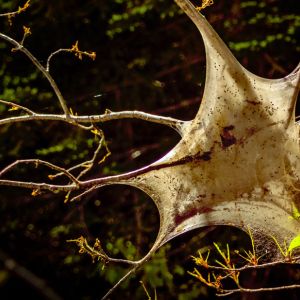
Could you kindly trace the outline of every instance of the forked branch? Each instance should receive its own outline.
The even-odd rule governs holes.
[[[66,102],[62,94],[55,81],[48,71],[46,69],[31,52],[20,43],[15,40],[12,38],[2,33],[0,33],[0,38],[6,41],[12,45],[14,46],[13,51],[20,51],[25,54],[36,67],[46,78],[50,84],[59,101],[60,105],[66,116],[67,119],[69,115],[70,114],[66,104]]]
[[[56,171],[61,172],[67,177],[78,187],[79,187],[81,183],[78,180],[78,179],[73,176],[70,172],[63,168],[55,165],[49,162],[37,159],[26,159],[22,160],[18,160],[14,162],[6,167],[1,171],[0,172],[0,177],[1,177],[6,173],[10,171],[17,166],[23,164],[34,164],[36,168],[40,165],[44,165]],[[53,179],[51,177],[53,176],[49,175],[49,179]]]

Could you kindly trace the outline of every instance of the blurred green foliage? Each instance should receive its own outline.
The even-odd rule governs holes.
[[[82,50],[96,51],[97,57],[95,62],[85,59],[80,61],[70,54],[64,53],[54,58],[51,67],[51,73],[62,90],[69,107],[79,114],[103,113],[107,107],[113,110],[136,109],[176,117],[186,120],[193,118],[198,109],[205,81],[205,54],[201,38],[192,24],[178,9],[173,1],[153,0],[124,0],[52,1],[32,0],[30,9],[14,18],[10,26],[6,18],[0,19],[1,31],[21,41],[23,24],[30,27],[33,34],[26,38],[25,44],[44,65],[50,53],[60,48],[70,48],[77,39]],[[88,256],[79,255],[77,247],[65,241],[83,235],[92,240],[99,237],[109,253],[115,257],[139,259],[151,248],[159,227],[159,217],[156,207],[148,196],[133,188],[112,185],[91,193],[80,202],[63,204],[64,195],[46,193],[33,198],[28,191],[0,187],[0,249],[8,254],[20,264],[41,278],[64,299],[95,299],[104,294],[126,271],[125,266],[109,265],[102,269],[100,262],[93,263]],[[291,72],[298,62],[300,50],[298,37],[300,24],[299,13],[294,0],[229,1],[215,0],[215,4],[204,11],[207,18],[245,67],[261,76],[272,78],[282,77]],[[195,255],[198,249],[212,245],[213,240],[224,244],[231,241],[234,247],[247,247],[248,240],[245,234],[231,228],[220,228],[208,232],[199,230],[175,240],[159,250],[155,256],[143,269],[130,279],[113,295],[112,299],[147,299],[139,280],[143,280],[150,291],[157,290],[158,299],[213,299],[213,293],[194,280],[186,271],[194,268],[189,255]],[[96,145],[93,135],[57,122],[34,122],[0,126],[0,168],[19,158],[41,158],[62,166],[70,166],[91,158]],[[101,126],[112,154],[103,165],[97,165],[93,171],[86,175],[86,179],[132,170],[158,159],[176,144],[179,138],[173,131],[158,125],[151,125],[136,121],[117,121]],[[0,99],[14,101],[35,111],[46,113],[57,113],[61,110],[47,82],[21,53],[11,52],[10,46],[0,40]],[[4,268],[4,263],[0,260],[0,285],[1,299],[16,299],[21,292],[32,299],[43,299],[43,295],[36,291],[17,276]],[[45,181],[50,171],[45,168],[34,170],[21,167],[9,174],[10,178],[16,178]],[[24,3],[17,0],[0,1],[0,12],[12,11]],[[20,113],[8,111],[8,107],[0,104],[1,116],[8,116]]]

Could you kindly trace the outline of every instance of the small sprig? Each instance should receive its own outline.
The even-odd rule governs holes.
[[[206,280],[201,273],[195,268],[193,272],[187,272],[191,275],[196,278],[201,282],[210,287],[214,288],[218,291],[222,289],[222,286],[221,281],[223,278],[223,277],[219,275],[220,276],[215,276],[215,275],[213,272],[212,274],[214,278],[214,281],[211,280],[211,273],[208,273],[208,276]]]
[[[62,52],[65,52],[74,53],[76,57],[78,57],[81,61],[84,55],[94,60],[96,59],[96,52],[92,51],[92,52],[85,51],[81,51],[79,48],[79,43],[77,40],[74,45],[73,44],[71,48],[62,48],[57,50],[50,54],[47,60],[46,69],[49,73],[50,65],[50,60],[56,55]]]
[[[218,244],[216,243],[214,243],[214,245],[218,252],[221,256],[225,263],[225,265],[219,261],[217,259],[216,261],[218,264],[224,267],[230,267],[231,269],[232,265],[230,255],[229,245],[227,243],[226,246],[226,253],[222,250],[220,248]]]
[[[251,265],[257,266],[259,262],[259,259],[263,256],[257,257],[256,254],[254,242],[253,236],[249,227],[248,226],[248,230],[249,236],[251,241],[252,251],[251,250],[247,251],[243,249],[243,252],[245,253],[241,254],[238,250],[235,250],[236,255],[237,254],[245,260]]]
[[[214,243],[214,245],[221,256],[224,262],[224,263],[217,260],[216,261],[220,266],[224,268],[224,270],[228,270],[228,276],[233,279],[237,286],[239,286],[239,278],[240,272],[239,272],[235,270],[235,266],[231,261],[229,245],[227,243],[226,246],[226,253],[222,250],[220,248],[217,243]]]
[[[18,44],[18,46],[11,49],[11,52],[16,52],[16,51],[20,50],[21,46],[22,47],[27,36],[31,34],[31,29],[29,27],[23,26],[23,35],[22,39]]]
[[[30,27],[23,26],[23,30],[24,34],[23,32],[23,37],[20,43],[22,46],[25,40],[28,35],[31,35],[31,31]]]
[[[83,57],[83,56],[87,56],[91,58],[93,60],[97,59],[96,58],[96,53],[94,52],[82,51],[80,50],[78,45],[78,41],[77,40],[74,45],[73,44],[71,50],[70,48],[70,52],[76,53],[75,54],[76,58],[77,56],[81,61]]]
[[[131,261],[132,260],[118,259],[112,258],[107,255],[103,249],[101,243],[99,239],[96,239],[93,246],[91,246],[83,236],[78,237],[80,238],[69,240],[66,241],[68,242],[72,242],[76,243],[79,248],[79,253],[82,254],[86,254],[90,255],[93,261],[93,262],[98,261],[100,261],[105,265],[111,262],[128,264],[131,265],[138,265],[139,262]]]
[[[19,14],[23,13],[23,12],[29,8],[30,4],[30,0],[28,0],[23,6],[19,6],[17,10],[16,11],[0,14],[0,17],[7,17],[8,19],[9,24],[12,25],[12,18]]]
[[[198,253],[199,256],[197,257],[192,256],[193,259],[196,264],[197,265],[201,266],[207,269],[209,268],[208,260],[210,253],[210,249],[207,253],[206,258],[203,257],[201,250],[199,250]]]
[[[200,11],[204,9],[209,6],[210,6],[214,4],[213,0],[202,0],[202,2],[201,6],[197,6],[196,8],[199,12]]]
[[[89,245],[86,239],[82,236],[80,236],[80,237],[76,239],[69,240],[66,242],[72,242],[76,243],[79,248],[79,253],[82,254],[86,253],[86,254],[90,255],[94,263],[95,261],[96,260],[101,260],[104,264],[108,263],[108,257],[103,250],[99,239],[96,239],[94,245],[92,246]]]
[[[284,239],[283,246],[281,246],[277,239],[275,238],[277,237],[271,236],[271,237],[274,241],[279,250],[285,261],[292,262],[293,260],[292,253],[288,247],[286,242]]]

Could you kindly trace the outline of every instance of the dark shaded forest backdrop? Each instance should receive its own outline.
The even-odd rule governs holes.
[[[22,39],[23,25],[31,28],[32,34],[26,39],[25,45],[44,64],[50,53],[60,48],[70,48],[78,39],[80,49],[97,52],[96,61],[85,58],[80,60],[70,53],[64,53],[53,58],[51,72],[61,89],[69,106],[77,114],[101,114],[106,108],[116,111],[134,109],[190,120],[196,114],[201,100],[205,77],[205,56],[203,43],[195,27],[171,0],[124,0],[52,1],[32,0],[28,10],[12,19],[12,26],[5,17],[0,19],[0,30],[18,40]],[[143,193],[133,188],[118,186],[110,186],[91,193],[79,202],[64,204],[64,195],[47,193],[32,197],[27,190],[0,187],[0,300],[18,299],[20,293],[30,299],[45,299],[43,293],[5,267],[4,262],[11,259],[43,281],[63,299],[99,299],[126,270],[122,265],[108,265],[103,270],[101,262],[92,262],[90,257],[79,254],[76,245],[65,241],[84,235],[92,241],[99,236],[105,249],[115,257],[137,259],[146,253],[154,242],[159,226],[159,217],[154,203]],[[296,0],[264,0],[258,1],[236,0],[215,0],[215,4],[205,9],[204,14],[243,65],[256,74],[270,79],[286,76],[298,64],[300,49],[299,38],[300,22],[299,5]],[[147,299],[139,280],[143,280],[150,293],[157,289],[158,299],[213,299],[213,293],[186,273],[194,267],[190,256],[215,241],[224,244],[228,242],[234,247],[249,247],[248,237],[243,233],[228,226],[194,231],[161,248],[152,260],[113,295],[111,299]],[[60,165],[71,166],[92,156],[96,144],[92,135],[58,122],[34,122],[0,126],[0,169],[17,159],[36,157]],[[145,165],[161,157],[180,140],[174,131],[163,126],[136,121],[115,121],[101,126],[112,154],[86,178],[92,178],[132,170]],[[11,52],[11,46],[0,40],[0,99],[19,103],[36,111],[54,113],[60,109],[48,83],[22,53]],[[269,272],[249,273],[245,280],[254,286],[260,281],[283,282],[277,269]],[[48,170],[24,168],[10,175],[40,181],[47,180]],[[13,11],[24,2],[0,0],[0,12]],[[292,271],[293,280],[299,280],[300,272],[284,268],[285,275]],[[0,113],[5,116],[11,114],[4,105],[0,105]],[[291,292],[289,297],[296,300],[297,292]],[[270,297],[256,295],[254,299]],[[238,295],[231,299],[242,299]]]

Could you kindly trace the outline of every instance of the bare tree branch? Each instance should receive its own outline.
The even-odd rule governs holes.
[[[6,118],[0,120],[0,125],[16,123],[20,122],[37,121],[61,121],[74,124],[79,123],[102,123],[114,120],[125,119],[138,119],[150,122],[168,126],[174,129],[181,134],[183,125],[187,122],[169,117],[160,116],[152,114],[139,111],[126,111],[116,112],[108,111],[105,113],[100,115],[80,116],[70,115],[48,114],[44,114],[34,113],[30,115],[26,115]],[[90,129],[91,127],[86,128]]]

